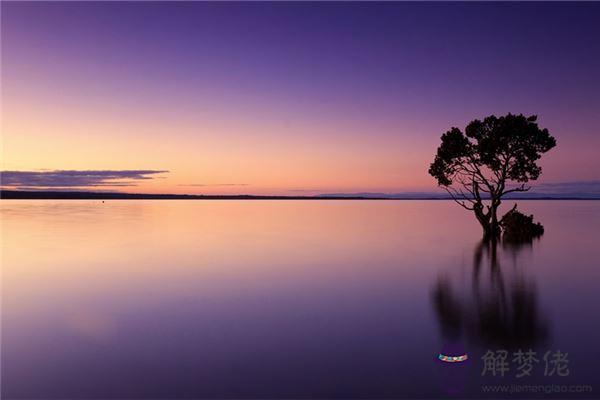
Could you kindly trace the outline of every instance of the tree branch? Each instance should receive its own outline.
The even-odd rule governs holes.
[[[505,195],[512,192],[526,192],[530,190],[531,188],[531,186],[527,186],[526,188],[525,184],[523,184],[518,187],[502,192],[501,196],[502,195]]]
[[[451,191],[449,187],[445,186],[442,187],[448,192],[448,193],[455,202],[464,208],[471,211],[474,210],[474,207],[469,206],[465,204],[465,201],[470,201],[468,202],[474,203],[473,200],[467,199],[469,198],[464,198],[463,200],[459,200],[455,194]]]

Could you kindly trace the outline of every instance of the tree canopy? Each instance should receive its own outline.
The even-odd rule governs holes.
[[[468,210],[473,210],[486,233],[498,233],[500,228],[497,220],[496,211],[504,195],[513,192],[523,192],[530,189],[526,182],[538,179],[542,171],[537,162],[543,154],[556,146],[556,139],[549,134],[547,129],[540,128],[537,123],[537,116],[529,116],[509,114],[499,117],[492,115],[482,120],[474,120],[467,125],[464,132],[455,126],[441,136],[441,142],[434,160],[429,169],[429,173],[436,179],[439,185],[447,190],[456,202]],[[484,207],[483,200],[490,200],[491,204]]]

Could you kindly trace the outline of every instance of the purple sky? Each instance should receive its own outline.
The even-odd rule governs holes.
[[[148,2],[56,3],[2,3],[2,91],[5,170],[170,170],[164,179],[140,182],[139,191],[292,193],[301,190],[312,192],[425,190],[436,185],[426,173],[442,133],[454,125],[462,128],[472,119],[509,112],[539,115],[539,123],[557,137],[558,147],[543,158],[543,181],[554,182],[600,180],[598,118],[600,114],[600,3],[251,3]]]

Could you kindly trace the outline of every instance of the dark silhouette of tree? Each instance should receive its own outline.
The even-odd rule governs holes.
[[[541,129],[537,123],[537,116],[528,116],[508,114],[502,117],[490,116],[481,121],[476,119],[467,125],[464,133],[458,128],[454,127],[443,135],[434,162],[430,165],[429,172],[437,181],[440,186],[447,190],[454,200],[464,208],[473,211],[484,232],[484,238],[496,237],[502,230],[496,213],[504,195],[514,192],[524,192],[530,189],[526,182],[538,179],[542,169],[537,163],[542,154],[556,146],[556,139],[549,134],[548,129]]]
[[[533,215],[528,216],[516,210],[516,206],[503,216],[500,222],[501,227],[503,232],[502,236],[503,242],[507,244],[514,243],[525,243],[533,241],[533,239],[539,238],[544,232],[543,226],[539,223],[533,221]]]

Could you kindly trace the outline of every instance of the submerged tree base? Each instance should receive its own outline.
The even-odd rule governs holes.
[[[501,220],[500,223],[503,232],[502,239],[507,242],[518,243],[531,241],[536,238],[539,238],[544,232],[544,227],[539,223],[533,221],[533,215],[526,215],[518,211],[515,207],[504,215]]]

